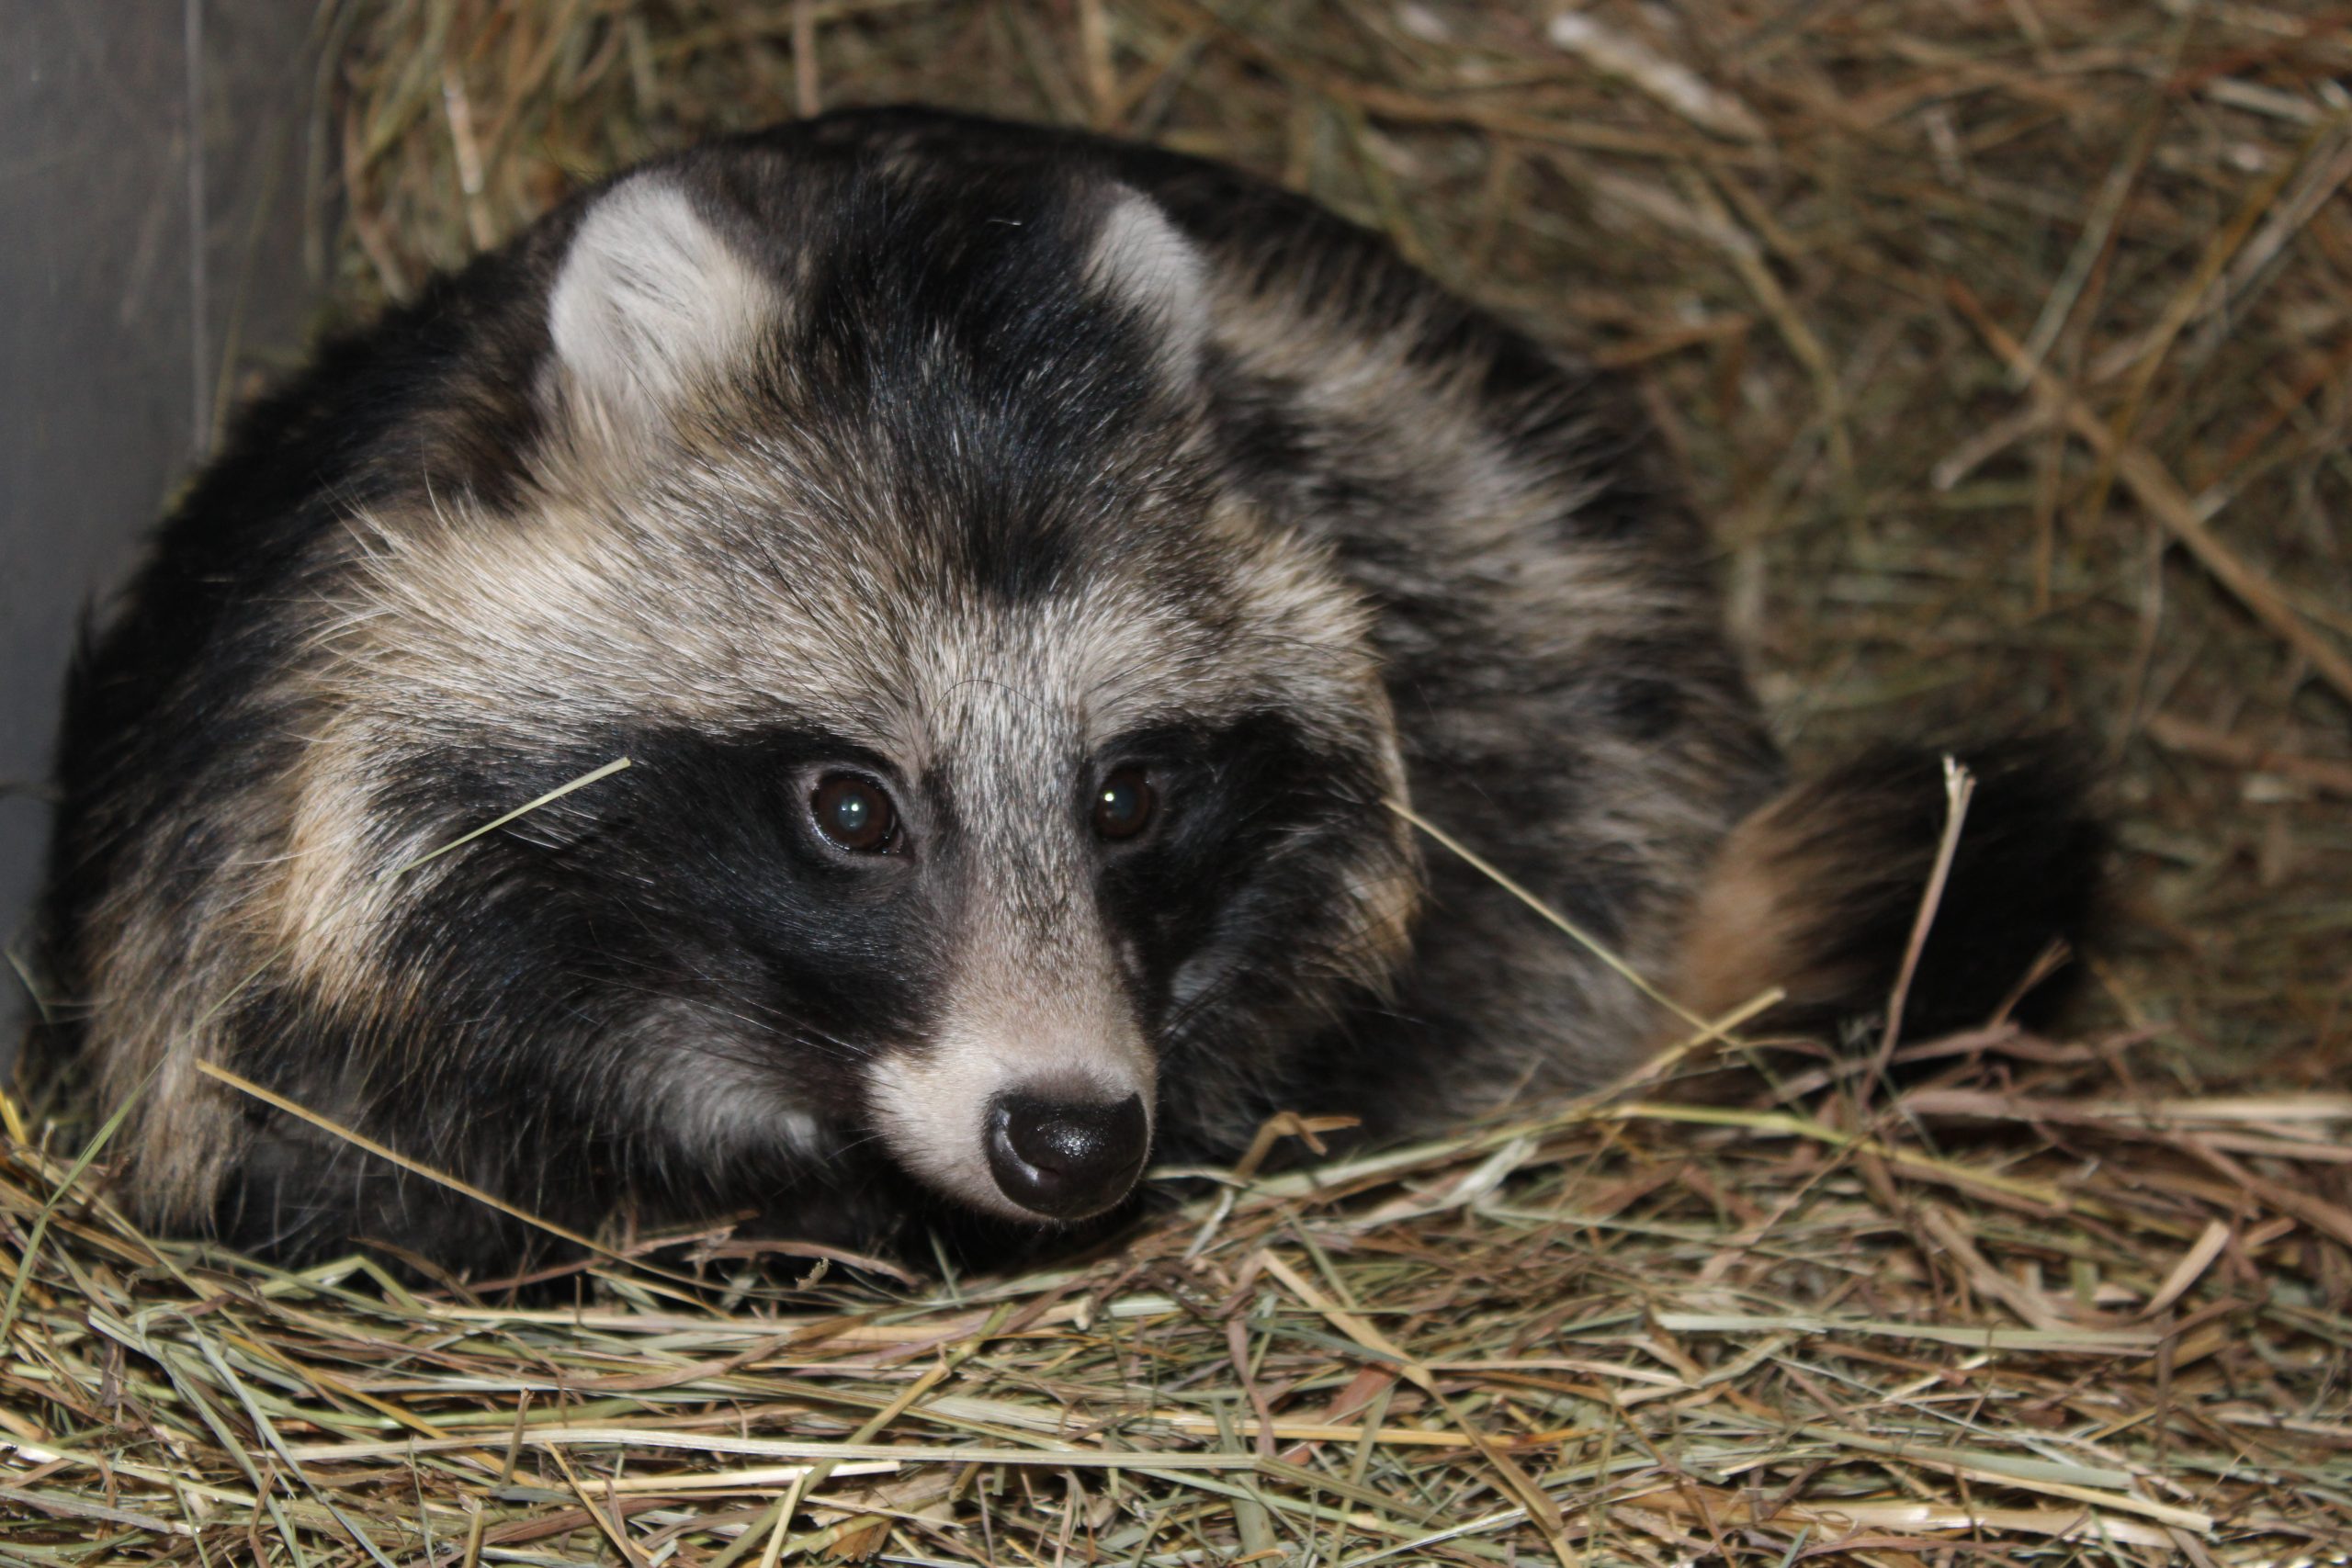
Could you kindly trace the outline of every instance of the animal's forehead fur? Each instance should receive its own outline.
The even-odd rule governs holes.
[[[1163,265],[1145,288],[1100,287],[1101,231],[1132,266],[1170,236],[1151,214],[1014,257],[1055,299],[1033,363],[1002,355],[1003,333],[942,321],[1002,301],[925,285],[919,259],[893,263],[922,307],[893,316],[879,288],[860,311],[808,310],[819,266],[746,272],[739,222],[721,252],[669,196],[622,187],[615,220],[660,219],[655,243],[607,232],[594,292],[574,297],[535,389],[546,417],[506,448],[483,432],[437,427],[419,453],[488,452],[511,470],[485,484],[428,471],[396,478],[316,542],[287,609],[304,648],[254,698],[298,728],[304,744],[281,783],[288,841],[254,874],[274,890],[258,903],[290,965],[329,994],[363,994],[399,901],[445,872],[435,868],[394,889],[378,875],[490,815],[486,799],[386,814],[384,790],[456,753],[613,756],[639,731],[673,728],[714,738],[800,728],[866,748],[908,777],[948,780],[960,818],[995,862],[1066,890],[1083,883],[1075,865],[1037,862],[1037,801],[1069,791],[1127,733],[1280,714],[1307,743],[1401,788],[1400,765],[1364,605],[1315,544],[1267,520],[1220,479],[1201,428],[1197,342],[1171,353],[1167,290],[1193,281]],[[630,268],[712,268],[712,288],[638,290]],[[573,380],[564,334],[588,356]],[[994,239],[967,237],[960,266]]]
[[[490,726],[560,741],[594,725],[674,721],[711,732],[801,719],[920,768],[978,746],[1083,751],[1130,729],[1280,707],[1332,741],[1361,746],[1376,682],[1363,609],[1313,546],[1271,528],[1210,479],[1187,314],[1198,260],[1140,196],[1113,184],[1012,185],[991,205],[941,201],[879,169],[831,173],[826,222],[792,224],[777,209],[810,172],[729,165],[724,181],[686,170],[617,187],[589,211],[626,291],[633,265],[712,271],[679,355],[654,355],[666,379],[651,434],[616,427],[550,364],[541,390],[553,411],[538,442],[515,456],[527,479],[494,501],[430,488],[355,518],[329,570],[322,641],[335,693],[433,732]]]
[[[1227,720],[1261,708],[1282,708],[1336,740],[1355,742],[1374,671],[1358,603],[1333,581],[1316,550],[1264,532],[1233,505],[1165,521],[1159,547],[1065,555],[1054,582],[1016,597],[971,578],[963,561],[923,547],[922,532],[893,527],[887,504],[831,498],[852,520],[809,518],[787,478],[736,465],[677,476],[633,495],[548,502],[507,517],[456,516],[451,508],[371,514],[354,522],[351,570],[323,635],[331,685],[343,696],[392,708],[426,734],[486,728],[561,742],[598,727],[673,721],[715,734],[799,720],[884,752],[911,771],[1020,737],[1029,749],[1088,750],[1141,728]]]

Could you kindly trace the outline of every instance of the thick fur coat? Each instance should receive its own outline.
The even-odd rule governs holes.
[[[1393,1134],[1610,1077],[1661,1037],[1657,1006],[1449,853],[1424,854],[1388,802],[1409,802],[1702,1013],[1780,981],[1810,1022],[1883,998],[1943,818],[1936,759],[1892,752],[1792,792],[1722,629],[1705,539],[1623,388],[1451,298],[1364,231],[1235,172],[1150,149],[919,111],[844,114],[706,147],[619,175],[349,340],[256,410],[177,511],[81,661],[70,692],[46,926],[54,984],[74,1004],[51,1046],[131,1113],[119,1140],[127,1193],[146,1217],[297,1256],[377,1236],[453,1266],[510,1265],[523,1235],[509,1221],[200,1076],[206,1060],[569,1226],[757,1213],[767,1229],[883,1247],[952,1212],[1060,1220],[1116,1203],[1144,1158],[1229,1156],[1272,1111],[1347,1111]],[[2068,782],[2031,750],[1993,750],[1917,998],[1922,1023],[1989,1010],[2080,913],[2091,841]],[[623,755],[632,765],[437,859],[412,863],[518,805]]]

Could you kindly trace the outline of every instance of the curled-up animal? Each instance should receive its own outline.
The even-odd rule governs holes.
[[[1884,1004],[1945,821],[1939,758],[1894,750],[1791,785],[1724,635],[1703,534],[1623,387],[1449,296],[1363,231],[1234,171],[1146,147],[915,110],[842,114],[704,147],[621,174],[342,343],[245,416],[78,661],[63,734],[44,957],[73,1008],[46,1043],[120,1105],[121,1191],[144,1219],[293,1258],[379,1237],[452,1269],[512,1269],[533,1232],[206,1075],[209,1062],[503,1200],[574,1229],[758,1213],[767,1231],[882,1249],[950,1214],[1034,1232],[1116,1212],[1149,1159],[1230,1158],[1272,1111],[1344,1112],[1391,1136],[1608,1078],[1688,1026],[1453,854],[1423,852],[1396,804],[1410,804],[1702,1015],[1784,987],[1783,1023],[1819,1023]],[[2070,775],[2040,746],[1965,754],[1980,784],[1910,995],[1913,1028],[1981,1018],[2082,918],[2096,844]]]

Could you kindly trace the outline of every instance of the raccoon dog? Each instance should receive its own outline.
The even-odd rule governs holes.
[[[846,113],[702,148],[619,175],[340,345],[253,414],[174,515],[71,682],[45,926],[51,975],[76,1007],[51,1043],[119,1105],[123,1191],[145,1218],[291,1256],[380,1237],[453,1267],[511,1268],[527,1232],[199,1073],[214,1062],[431,1165],[579,1229],[622,1212],[666,1224],[757,1211],[766,1229],[873,1247],[948,1213],[1052,1227],[1114,1209],[1148,1159],[1228,1157],[1272,1111],[1351,1112],[1390,1135],[1613,1074],[1662,1037],[1657,1005],[1449,854],[1425,858],[1389,801],[1411,803],[1703,1013],[1782,983],[1792,1025],[1878,1005],[1894,972],[1945,813],[1938,758],[1891,750],[1791,790],[1722,630],[1704,537],[1619,386],[1449,297],[1365,232],[1233,171],[1146,148],[922,111]],[[2081,913],[2092,840],[2064,771],[2015,745],[1968,756],[1982,781],[1913,998],[1912,1027],[1983,1017]],[[420,864],[481,824],[619,757],[633,765]]]

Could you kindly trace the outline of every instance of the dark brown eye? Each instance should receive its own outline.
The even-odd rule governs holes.
[[[1139,835],[1149,824],[1156,811],[1157,795],[1143,768],[1123,767],[1108,774],[1098,787],[1093,803],[1092,820],[1098,835],[1107,840],[1125,840]]]
[[[887,794],[874,783],[852,773],[832,773],[820,780],[810,799],[812,815],[820,834],[843,850],[860,852],[884,852],[892,847],[899,834],[895,810]]]

